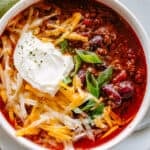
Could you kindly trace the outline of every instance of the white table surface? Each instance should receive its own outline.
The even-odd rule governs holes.
[[[134,150],[132,149],[139,150],[150,150],[150,127],[147,127],[142,130],[135,132],[122,142],[116,146],[110,149],[113,150]],[[134,13],[141,22],[145,29],[149,35],[150,37],[150,16],[149,18],[150,12],[150,0],[119,0],[122,2]],[[0,128],[0,146],[2,150],[27,150],[13,140]],[[150,119],[150,113],[149,111],[146,117],[142,122],[143,124],[146,120]]]

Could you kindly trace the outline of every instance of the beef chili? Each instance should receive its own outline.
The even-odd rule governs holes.
[[[16,130],[18,136],[23,136],[38,144],[51,149],[62,149],[69,145],[75,146],[73,148],[88,149],[98,146],[118,135],[132,120],[136,114],[142,102],[145,91],[147,75],[146,64],[144,52],[139,40],[133,30],[125,20],[110,8],[100,3],[93,0],[78,0],[74,1],[68,0],[45,0],[28,8],[9,22],[3,34],[0,38],[0,50],[7,51],[7,46],[12,50],[7,53],[1,53],[1,63],[0,70],[1,78],[0,82],[1,93],[0,108],[7,119]],[[10,80],[13,76],[12,69],[15,77],[18,71],[13,64],[13,56],[15,48],[23,31],[28,23],[28,29],[32,34],[43,42],[50,42],[54,44],[64,56],[71,56],[73,59],[74,67],[68,75],[61,81],[59,89],[54,97],[49,96],[30,84],[25,80],[21,81],[20,89],[17,91],[16,98],[9,97],[10,93],[8,92],[6,80],[7,65],[9,65]],[[25,98],[27,97],[27,102],[20,103],[19,94]],[[15,88],[16,84],[9,84],[14,88],[12,93],[15,93]],[[25,114],[22,118],[22,109],[24,109]],[[6,58],[10,59],[6,66]],[[18,82],[13,77],[13,81]],[[31,18],[28,20],[29,15]]]

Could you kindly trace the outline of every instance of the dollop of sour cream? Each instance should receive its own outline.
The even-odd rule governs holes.
[[[16,46],[14,53],[14,64],[19,73],[20,73],[21,77],[34,87],[43,92],[49,93],[50,95],[54,96],[58,90],[59,88],[59,82],[64,79],[64,77],[68,76],[68,75],[73,68],[74,66],[72,56],[64,55],[58,50],[60,49],[55,48],[53,44],[49,42],[50,43],[45,43],[40,40],[36,37],[30,32],[26,32],[21,36]]]

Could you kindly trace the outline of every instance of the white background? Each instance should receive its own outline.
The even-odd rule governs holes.
[[[111,149],[112,150],[131,150],[135,149],[136,150],[150,150],[150,127],[134,133],[129,137],[125,140],[116,146]],[[148,34],[150,35],[150,16],[149,18],[150,12],[150,0],[119,0],[122,2],[130,9],[141,22]],[[26,150],[26,149],[22,147],[14,141],[13,140],[9,138],[9,136],[5,134],[5,132],[0,129],[0,146],[2,149],[3,150]],[[149,114],[145,120],[150,119],[150,111]]]

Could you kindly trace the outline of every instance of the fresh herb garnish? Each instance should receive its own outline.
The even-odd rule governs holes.
[[[94,119],[98,116],[102,114],[104,109],[104,103],[99,104],[96,108],[96,109],[93,110],[89,115],[90,115],[92,119]]]
[[[104,107],[104,103],[98,103],[92,99],[87,100],[84,104],[82,104],[79,109],[80,110],[87,113],[93,120],[96,116],[97,116],[101,115],[103,113]]]
[[[93,95],[98,98],[99,96],[99,86],[97,81],[93,75],[89,72],[88,73],[87,71],[86,76],[87,90]]]
[[[108,67],[106,70],[99,74],[98,79],[97,78],[99,86],[101,86],[106,82],[110,81],[111,78],[113,73],[113,68],[112,67]]]
[[[86,78],[87,90],[93,95],[98,98],[100,94],[100,91],[102,87],[105,83],[110,81],[111,77],[112,77],[113,69],[112,67],[108,67],[106,70],[101,73],[100,74],[97,79],[96,77],[95,79],[94,75],[93,75],[89,72],[86,73]]]
[[[96,53],[84,50],[76,50],[77,55],[81,58],[82,61],[89,63],[97,64],[98,63],[102,63],[102,61]]]
[[[87,111],[92,110],[92,107],[93,109],[96,103],[93,99],[89,99],[86,103],[84,103],[83,107],[81,106],[82,107],[81,110],[83,111]]]
[[[66,39],[60,43],[61,51],[62,53],[66,53],[69,46],[68,41]]]
[[[77,73],[80,67],[82,62],[81,61],[80,57],[77,55],[75,55],[74,58],[75,67],[74,71],[71,75],[71,76],[75,76]]]
[[[72,81],[72,79],[68,76],[64,78],[63,81],[65,84],[70,84]]]

